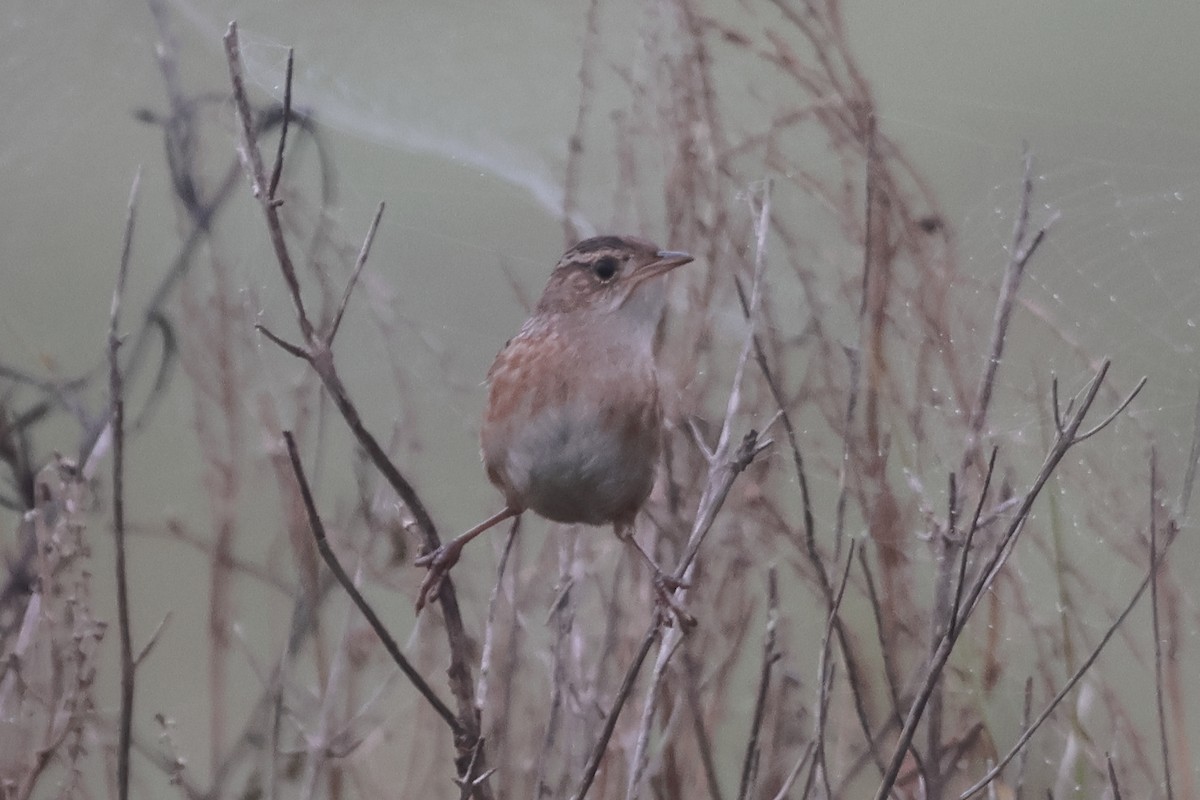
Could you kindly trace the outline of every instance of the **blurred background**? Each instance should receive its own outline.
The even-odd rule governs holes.
[[[654,141],[661,118],[637,117],[663,91],[655,60],[671,52],[675,3],[345,3],[162,2],[157,17],[146,4],[12,0],[0,15],[0,391],[11,414],[33,378],[47,382],[99,374],[73,413],[53,413],[31,441],[34,456],[78,455],[103,413],[105,338],[131,181],[142,170],[124,327],[133,330],[188,235],[163,144],[172,80],[206,114],[196,156],[212,189],[223,181],[239,142],[230,115],[219,111],[229,83],[221,35],[237,19],[252,100],[280,101],[288,47],[296,50],[293,104],[319,126],[320,148],[299,136],[289,178],[307,188],[311,205],[295,204],[336,243],[318,258],[351,263],[379,202],[387,209],[336,354],[343,378],[417,485],[446,537],[497,509],[497,497],[479,470],[476,441],[484,374],[498,348],[519,326],[568,239],[596,232],[633,232],[705,256],[707,242],[676,239],[682,229],[648,185],[678,185]],[[1200,5],[1186,4],[920,2],[883,4],[854,1],[839,6],[839,32],[874,100],[875,124],[919,181],[912,184],[959,267],[954,287],[969,329],[985,335],[1005,264],[1021,190],[1023,147],[1034,156],[1033,225],[1058,217],[1026,277],[989,431],[1036,469],[1046,441],[1044,410],[1016,400],[1030,393],[1045,399],[1052,372],[1074,391],[1106,356],[1115,393],[1149,377],[1116,442],[1097,437],[1089,457],[1131,477],[1129,494],[1100,495],[1061,509],[1067,538],[1081,548],[1074,567],[1104,586],[1109,604],[1087,604],[1091,646],[1136,587],[1140,572],[1093,542],[1145,535],[1128,529],[1099,531],[1087,521],[1107,515],[1102,502],[1145,503],[1148,452],[1155,447],[1167,506],[1177,503],[1188,461],[1200,374],[1198,367],[1200,164]],[[140,677],[137,722],[153,743],[152,714],[165,714],[200,786],[217,770],[215,750],[231,738],[211,734],[210,606],[213,455],[197,443],[211,414],[183,342],[184,373],[157,395],[151,355],[130,386],[132,414],[153,403],[129,444],[128,512],[135,527],[130,564],[135,648],[170,614]],[[794,306],[780,328],[802,329],[806,304],[839,302],[862,258],[860,243],[847,240],[842,210],[798,190],[797,162],[818,177],[852,173],[844,153],[810,130],[745,156],[737,174],[776,181],[777,209],[804,238],[788,245],[808,269],[839,280]],[[710,22],[713,85],[731,141],[752,140],[800,90],[764,53],[785,61],[780,9],[770,2],[703,2],[692,7]],[[296,326],[246,180],[240,173],[206,256],[227,265],[215,280],[256,319],[291,338]],[[262,639],[277,641],[290,623],[287,602],[263,602],[255,585],[229,592],[231,697],[257,698],[268,668],[256,660]],[[239,499],[238,559],[276,558],[285,565],[263,580],[289,581],[271,475],[248,471]],[[247,331],[255,356],[243,363],[283,411],[304,409],[296,362]],[[97,618],[114,619],[104,462],[92,538]],[[351,447],[331,445],[319,466],[330,515],[350,511],[335,489],[356,480]],[[1184,785],[1193,786],[1198,707],[1193,686],[1175,732]],[[1181,583],[1175,657],[1195,663],[1199,620],[1190,584]],[[172,285],[165,308],[185,320],[215,319],[202,292]],[[484,547],[481,579],[462,588],[472,626],[482,623],[495,565]],[[273,453],[277,443],[253,428],[220,431],[250,463]],[[117,696],[111,627],[100,658],[99,714],[113,715]],[[729,182],[716,203],[749,220],[758,184]],[[402,643],[413,626],[410,598],[376,592]],[[712,329],[735,352],[741,315],[733,302],[711,311]],[[1157,753],[1152,684],[1145,684],[1138,725],[1144,750]],[[1196,567],[1200,549],[1186,536],[1169,556],[1179,576]],[[1061,747],[1046,745],[1044,785],[1062,787]],[[1052,626],[1064,600],[1050,591],[1028,624]],[[0,548],[17,553],[18,512],[0,521]],[[1150,652],[1130,644],[1120,670],[1152,670]],[[945,471],[911,469],[900,482],[943,485]],[[741,737],[753,699],[753,679],[731,716]],[[411,553],[399,544],[396,582],[411,589]],[[342,436],[339,422],[310,421],[310,440]],[[1019,729],[1019,699],[1005,712],[1003,751]],[[337,166],[322,205],[315,200],[324,157]],[[582,133],[585,149],[575,171],[568,171],[569,141]],[[837,336],[854,336],[853,313],[834,319]],[[815,659],[815,641],[798,634],[792,650]],[[150,796],[161,780],[146,766],[138,784]],[[732,746],[720,764],[736,776],[741,751]],[[687,314],[689,297],[676,293],[671,313]],[[543,523],[527,520],[526,534],[541,542]],[[837,483],[814,481],[829,504]],[[1020,698],[1022,677],[1012,676],[1007,698]],[[768,463],[786,472],[790,458],[780,452]],[[329,279],[338,294],[346,271]]]

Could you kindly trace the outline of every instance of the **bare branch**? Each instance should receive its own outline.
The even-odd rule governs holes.
[[[1119,414],[1123,412],[1133,401],[1148,381],[1148,377],[1142,377],[1135,387],[1115,409],[1099,423],[1084,433],[1076,435],[1074,439],[1075,444],[1081,442],[1093,436],[1101,431],[1113,422]]]
[[[1024,747],[1033,735],[1054,711],[1062,700],[1088,671],[1135,606],[1147,588],[1155,579],[1155,575],[1167,552],[1175,539],[1171,538],[1164,545],[1161,552],[1152,552],[1151,562],[1146,575],[1143,579],[1127,604],[1109,627],[1099,642],[1080,666],[1033,722],[1021,735],[1007,753],[978,781],[960,795],[960,800],[965,800],[986,788]],[[1080,407],[1086,409],[1087,401]]]
[[[825,740],[828,705],[832,687],[832,674],[830,668],[830,657],[833,634],[837,628],[838,611],[845,592],[853,559],[856,542],[851,540],[844,570],[832,602],[823,636],[818,671],[819,698],[815,737],[816,745],[816,760],[814,766],[819,772],[824,785],[824,797],[832,797],[825,758]]]
[[[121,673],[121,696],[119,717],[117,787],[120,800],[127,800],[129,796],[131,747],[136,665],[133,652],[129,603],[124,498],[125,438],[124,390],[119,355],[121,339],[118,333],[120,309],[129,270],[141,170],[139,166],[131,185],[119,270],[111,307],[108,338],[109,381],[112,431],[113,435],[113,520]]]
[[[1172,781],[1172,773],[1163,686],[1163,667],[1162,636],[1160,622],[1158,588],[1158,569],[1151,569],[1150,576],[1152,633],[1154,648],[1154,684],[1165,788],[1167,800],[1174,800]],[[1149,510],[1150,554],[1150,564],[1156,564],[1158,555],[1157,519],[1158,515],[1157,486],[1157,450],[1152,447],[1150,455],[1150,506]]]
[[[962,594],[966,584],[966,574],[968,561],[975,533],[979,530],[980,517],[994,473],[998,451],[998,447],[993,447],[976,507],[970,525],[967,530],[961,549],[958,576],[952,610],[949,619],[952,626],[960,626],[965,620],[959,620],[959,614],[961,607]]]
[[[382,621],[355,586],[353,580],[344,569],[329,545],[323,523],[316,508],[304,471],[294,437],[290,431],[283,431],[289,457],[317,547],[330,570],[366,619],[393,660],[422,695],[447,724],[456,737],[463,735],[464,730],[457,718],[404,655]]]
[[[1145,591],[1150,581],[1152,572],[1157,569],[1158,564],[1154,563],[1125,607],[1106,631],[1100,641],[1081,665],[1032,723],[1016,741],[1010,750],[977,782],[960,794],[960,800],[967,800],[987,787],[1025,746],[1033,735],[1055,710],[1058,705],[1092,666],[1114,634],[1116,633]]]
[[[767,610],[763,649],[763,657],[750,732],[744,757],[738,796],[738,800],[745,800],[749,795],[755,780],[759,759],[759,737],[765,713],[772,672],[775,664],[781,656],[776,649],[776,637],[779,618],[779,602],[778,577],[776,568],[772,566],[768,569],[767,580]]]
[[[297,345],[291,343],[278,336],[264,325],[260,324],[256,324],[255,329],[264,335],[272,342],[291,355],[306,361],[310,361],[310,356],[309,352]]]
[[[1193,431],[1187,466],[1179,502],[1179,516],[1182,521],[1186,521],[1192,492],[1196,482],[1197,469],[1200,464],[1200,392],[1198,392],[1193,421]]]
[[[803,750],[773,800],[786,800],[792,787],[815,750],[816,742],[811,740]]]
[[[485,625],[476,694],[477,709],[481,716],[487,705],[488,693],[488,684],[494,641],[496,612],[502,585],[510,554],[520,526],[520,519],[518,515],[513,521],[509,529],[497,568],[496,579],[489,602],[487,620]]]
[[[969,444],[964,453],[964,465],[974,458],[991,401],[996,375],[1002,359],[1007,331],[1025,267],[1043,240],[1048,229],[1059,218],[1056,212],[1027,242],[1026,237],[1033,191],[1033,155],[1026,150],[1024,157],[1024,175],[1008,265],[997,301],[987,359],[977,390],[975,403],[970,415],[968,425]]]
[[[1122,796],[1120,790],[1112,760],[1111,753],[1106,753],[1106,761],[1107,771],[1114,800],[1122,800]]]
[[[373,219],[357,258],[353,272],[345,288],[329,331],[325,338],[325,346],[330,348],[342,322],[343,316],[354,288],[367,259],[384,211],[385,204],[381,202]]]
[[[268,192],[268,198],[272,203],[277,204],[277,190],[282,174],[287,135],[291,116],[294,54],[294,48],[289,47],[286,65],[282,119],[278,144]]]
[[[242,159],[262,208],[276,258],[293,303],[303,342],[301,346],[291,345],[259,325],[260,330],[284,350],[310,364],[356,439],[371,461],[397,493],[412,514],[429,553],[442,546],[436,527],[412,485],[389,459],[382,446],[367,429],[337,372],[328,341],[318,338],[303,305],[295,269],[286,245],[277,206],[264,192],[265,177],[244,83],[236,23],[231,23],[224,40],[235,103],[242,125],[243,140]],[[460,775],[472,758],[479,736],[475,697],[469,657],[474,647],[463,623],[453,582],[448,577],[440,583],[438,596],[443,614],[450,653],[449,684],[459,709],[454,726],[458,768]],[[491,792],[486,783],[475,782],[475,793],[482,800],[490,800]],[[373,223],[360,256],[360,262],[365,261],[376,227]],[[350,283],[351,289],[361,268],[361,262],[356,268]],[[359,609],[370,609],[363,600]]]
[[[268,191],[262,158],[258,145],[250,104],[245,88],[237,26],[236,22],[231,22],[224,37],[224,44],[237,113],[241,123],[243,141],[239,153],[252,183],[253,194],[261,202],[266,218],[269,237],[295,310],[303,341],[307,343],[313,341],[314,330],[303,303],[295,267],[287,247],[277,206]]]
[[[1069,406],[1076,408],[1061,433],[1056,436],[1039,472],[1025,493],[1008,527],[1000,538],[991,555],[979,572],[969,592],[964,596],[961,615],[962,622],[950,629],[930,658],[922,685],[912,703],[899,739],[876,795],[876,800],[884,800],[894,784],[917,727],[949,657],[968,618],[974,610],[980,598],[1006,560],[1017,537],[1024,526],[1034,502],[1066,453],[1078,442],[1077,433],[1092,405],[1111,363],[1105,360],[1085,388],[1077,395],[1078,405],[1073,399]]]

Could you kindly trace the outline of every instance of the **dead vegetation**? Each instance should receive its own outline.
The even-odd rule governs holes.
[[[370,430],[339,370],[333,342],[346,315],[369,314],[384,341],[408,333],[377,304],[356,302],[383,206],[361,245],[342,242],[322,211],[327,188],[292,184],[284,165],[299,136],[320,142],[317,125],[288,107],[256,107],[242,84],[235,29],[226,38],[235,103],[184,94],[160,7],[161,67],[173,106],[161,118],[185,237],[180,257],[122,345],[111,398],[77,466],[59,458],[34,478],[36,425],[81,389],[7,372],[0,451],[19,491],[7,498],[19,523],[0,611],[0,785],[5,797],[133,794],[209,797],[653,797],[670,798],[1195,796],[1186,728],[1187,690],[1179,656],[1186,589],[1163,560],[1185,517],[1192,476],[1157,473],[1153,432],[1114,424],[1143,385],[1114,386],[1108,361],[1084,347],[1061,385],[1048,368],[1023,392],[1002,377],[1022,284],[1054,222],[1033,203],[1033,159],[1026,155],[1009,251],[997,254],[986,303],[960,269],[951,228],[929,185],[877,122],[869,80],[854,63],[838,4],[764,3],[720,19],[690,0],[674,0],[646,13],[639,70],[618,73],[629,105],[601,123],[593,89],[607,43],[604,7],[592,2],[583,52],[579,116],[564,173],[564,239],[574,240],[588,162],[616,163],[615,221],[691,250],[706,265],[682,281],[661,338],[671,436],[659,483],[637,535],[690,586],[676,596],[701,623],[692,631],[657,625],[649,579],[610,536],[564,529],[542,538],[496,533],[491,589],[467,607],[451,579],[411,631],[372,605],[391,591],[412,598],[420,578],[411,557],[445,538],[411,480],[422,469],[412,430]],[[148,368],[145,341],[158,335],[190,392],[210,514],[202,525],[155,518],[138,497],[138,535],[162,537],[208,554],[208,674],[207,764],[186,757],[168,709],[138,707],[134,672],[157,667],[135,651],[155,635],[122,623],[127,720],[95,703],[95,682],[123,683],[118,666],[97,674],[97,647],[110,625],[94,617],[90,548],[109,545],[106,515],[92,508],[89,464],[137,428],[122,422],[120,375]],[[293,314],[261,325],[253,291],[233,283],[214,212],[246,185],[252,185]],[[268,641],[239,641],[236,631],[247,590],[291,606],[289,628]],[[251,548],[245,486],[255,470],[270,477],[277,547]],[[754,116],[718,87],[717,68],[732,60],[775,82]],[[237,125],[241,160],[216,173],[195,148],[205,116]],[[1074,527],[1103,542],[1132,583],[1091,575],[1070,541]],[[258,665],[261,691],[251,708],[233,698],[229,665],[242,658]],[[1041,441],[1017,441],[991,422],[998,404],[1022,410]],[[1116,634],[1143,671],[1134,683],[1096,659]],[[283,408],[263,363],[301,359]],[[1116,436],[1150,453],[1144,466],[1096,456]],[[1152,632],[1120,627],[1144,594],[1154,599]],[[357,479],[344,495],[325,471],[332,460]],[[350,432],[360,459],[348,465],[331,429]],[[419,385],[400,362],[389,364],[399,395]],[[119,465],[110,487],[114,512],[122,503]],[[1154,724],[1134,706],[1158,698]]]

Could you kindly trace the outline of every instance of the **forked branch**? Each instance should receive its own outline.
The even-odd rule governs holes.
[[[428,551],[436,550],[442,544],[432,519],[412,485],[395,466],[375,437],[368,431],[336,369],[331,348],[351,294],[365,263],[384,208],[381,203],[366,237],[328,333],[320,336],[305,308],[296,271],[287,246],[278,209],[281,202],[276,195],[285,153],[281,143],[271,179],[268,183],[245,88],[236,23],[231,23],[224,39],[231,82],[242,133],[241,159],[264,213],[269,237],[294,307],[302,343],[291,343],[262,326],[257,329],[288,353],[307,362],[316,373],[358,443],[411,512]],[[454,733],[459,776],[481,775],[468,780],[472,794],[482,800],[491,800],[491,791],[485,779],[489,773],[480,741],[475,692],[469,657],[475,647],[465,629],[452,580],[443,580],[438,595],[445,622],[451,661],[448,674],[458,713],[447,715],[434,704]],[[433,703],[415,672],[389,647],[389,653],[418,689]],[[351,595],[383,639],[382,624],[360,596]],[[322,553],[336,574],[343,571],[328,546]],[[290,116],[291,81],[285,91],[284,119]]]
[[[1027,521],[1033,504],[1067,452],[1073,447],[1111,423],[1115,416],[1110,414],[1101,423],[1082,435],[1078,431],[1091,409],[1111,363],[1107,358],[1090,381],[1068,406],[1073,412],[1061,426],[1037,475],[1022,497],[1011,521],[984,564],[977,573],[968,591],[964,593],[961,586],[956,587],[955,597],[961,597],[961,608],[956,619],[952,620],[938,646],[930,658],[921,686],[911,705],[899,738],[876,795],[876,800],[886,800],[893,787],[927,705],[941,677],[945,665],[961,633],[983,594],[991,585],[1010,553],[1017,537]],[[1143,378],[1117,408],[1125,408],[1146,384]],[[1116,626],[1124,617],[1127,609],[1118,619]],[[1025,738],[1036,728],[1036,722]]]

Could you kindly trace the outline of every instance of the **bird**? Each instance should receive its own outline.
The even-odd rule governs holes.
[[[637,237],[605,235],[584,239],[566,251],[555,266],[531,316],[499,352],[487,374],[488,395],[480,433],[481,457],[488,478],[504,497],[505,508],[449,542],[417,559],[416,564],[429,568],[417,595],[417,613],[434,594],[468,542],[497,524],[528,511],[557,523],[609,526],[653,568],[659,599],[678,613],[666,592],[682,584],[665,574],[632,536],[634,519],[651,493],[661,451],[663,416],[655,354],[656,333],[666,305],[666,274],[695,260],[689,253],[664,249]]]

